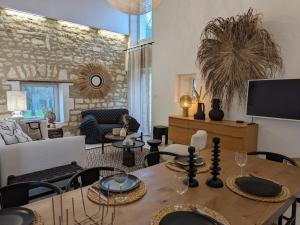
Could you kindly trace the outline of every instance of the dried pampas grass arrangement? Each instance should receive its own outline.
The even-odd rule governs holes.
[[[259,14],[254,14],[251,7],[247,13],[235,17],[225,18],[217,18],[208,23],[203,32],[201,38],[201,44],[198,50],[197,61],[202,72],[202,78],[206,80],[206,91],[214,98],[218,98],[223,99],[229,108],[235,93],[237,93],[241,104],[245,102],[247,89],[247,81],[253,79],[265,79],[274,77],[277,72],[282,70],[283,66],[279,48],[273,41],[268,31],[262,27],[262,16]]]

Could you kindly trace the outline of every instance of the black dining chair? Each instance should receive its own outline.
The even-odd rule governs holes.
[[[277,153],[262,151],[258,151],[254,152],[249,152],[248,155],[265,156],[265,159],[273,161],[282,163],[286,162],[286,163],[294,166],[298,166],[298,164],[292,159],[288,157]]]
[[[152,152],[148,154],[144,157],[143,165],[144,167],[148,167],[159,164],[160,162],[160,156],[163,155],[173,156],[174,157],[179,156],[178,154],[170,152],[166,152],[160,151],[158,152]]]
[[[100,176],[105,176],[112,175],[115,169],[122,170],[117,168],[104,166],[102,167],[95,167],[86,169],[79,172],[73,176],[72,176],[68,182],[66,189],[66,191],[74,190],[75,189],[93,184],[94,182],[98,181]]]
[[[277,153],[262,151],[257,151],[255,152],[251,152],[247,153],[248,155],[257,156],[264,156],[265,158],[265,159],[281,163],[286,163],[292,166],[298,166],[298,164],[292,159],[288,157]],[[291,217],[287,217],[283,215],[280,216],[278,220],[278,225],[282,225],[284,220],[286,221],[285,225],[296,225],[297,207],[297,202],[300,202],[300,199],[298,199],[292,204]]]
[[[52,184],[44,182],[38,182],[32,181],[30,182],[25,182],[17,183],[5,186],[0,188],[0,200],[1,208],[4,209],[2,208],[16,207],[28,204],[30,201],[38,198],[42,196],[49,195],[54,193],[58,195],[61,194],[61,189],[58,187]],[[30,191],[35,192],[39,193],[31,196]]]

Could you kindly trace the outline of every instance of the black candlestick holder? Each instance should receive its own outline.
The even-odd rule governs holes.
[[[187,170],[188,174],[188,178],[184,180],[184,184],[189,186],[190,187],[198,187],[199,185],[198,181],[194,178],[196,175],[197,169],[195,165],[195,148],[191,146],[188,148],[189,156],[189,165]]]
[[[216,188],[221,188],[224,186],[223,182],[218,176],[220,175],[221,167],[219,166],[220,158],[220,152],[221,152],[219,148],[220,140],[220,138],[216,137],[214,137],[213,140],[212,160],[212,166],[210,167],[211,173],[213,176],[207,180],[206,184],[211,187]]]

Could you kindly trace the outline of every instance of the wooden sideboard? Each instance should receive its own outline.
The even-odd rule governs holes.
[[[249,125],[246,123],[238,123],[234,121],[226,121],[196,120],[192,117],[174,116],[169,116],[169,139],[174,143],[188,145],[190,144],[191,136],[199,130],[204,130],[208,132],[208,138],[207,147],[212,147],[212,137],[221,137],[221,148],[222,148],[234,151],[244,151],[248,152],[257,150],[257,143],[258,125],[256,124]]]

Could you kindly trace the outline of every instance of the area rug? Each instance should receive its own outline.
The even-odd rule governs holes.
[[[143,160],[145,156],[149,153],[149,150],[145,148],[141,152],[140,148],[132,150],[135,152],[135,166],[133,167],[127,167],[122,165],[122,155],[123,151],[122,149],[118,149],[110,145],[104,147],[104,154],[102,154],[102,146],[86,149],[87,157],[87,165],[90,169],[92,167],[105,166],[116,167],[124,170],[127,172],[132,172],[137,170],[143,168]]]

